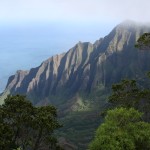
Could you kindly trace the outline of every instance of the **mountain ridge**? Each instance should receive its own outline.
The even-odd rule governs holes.
[[[150,65],[150,51],[141,51],[135,48],[135,43],[141,34],[146,32],[150,32],[150,26],[138,24],[131,22],[123,22],[115,27],[108,35],[98,40],[93,44],[89,42],[79,42],[65,53],[53,56],[42,62],[40,66],[31,69],[27,71],[18,70],[15,75],[14,75],[9,78],[5,91],[0,97],[4,99],[9,94],[20,94],[27,95],[34,105],[45,105],[50,104],[55,105],[58,109],[58,114],[59,118],[64,125],[64,126],[58,133],[59,137],[63,137],[78,147],[75,149],[87,149],[87,145],[91,140],[96,129],[102,121],[102,119],[99,114],[107,107],[107,97],[110,93],[111,85],[125,78],[134,79],[138,79],[144,77],[146,72],[149,71]]]
[[[114,69],[113,63],[109,64],[109,60],[121,57],[119,53],[125,53],[131,49],[135,51],[134,45],[136,41],[141,34],[145,32],[150,32],[150,27],[145,25],[144,27],[135,23],[130,21],[131,22],[124,22],[118,25],[106,36],[97,40],[93,45],[89,42],[79,42],[67,52],[62,54],[53,56],[46,60],[39,66],[28,71],[17,71],[15,75],[11,76],[8,80],[7,86],[6,87],[6,91],[10,91],[10,93],[15,94],[20,93],[18,94],[23,94],[27,95],[31,99],[38,97],[39,100],[37,102],[33,101],[36,105],[39,101],[44,99],[62,92],[66,95],[70,94],[71,95],[78,92],[78,91],[82,90],[88,93],[93,89],[99,84],[106,86],[109,81],[107,81],[107,72],[110,72],[110,70],[105,68],[112,66]]]

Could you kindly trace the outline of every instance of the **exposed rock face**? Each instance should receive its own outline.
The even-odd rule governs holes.
[[[61,95],[59,96],[67,95],[71,96],[72,95],[79,91],[90,92],[94,89],[101,84],[107,87],[125,77],[131,78],[140,76],[150,69],[150,56],[149,52],[141,52],[134,48],[135,43],[138,38],[142,33],[146,32],[150,32],[150,27],[136,24],[131,22],[124,22],[113,29],[111,33],[105,37],[97,41],[93,44],[87,42],[83,43],[79,42],[72,48],[67,52],[63,54],[54,56],[43,62],[39,67],[31,69],[30,71],[17,71],[17,73],[9,78],[7,86],[5,91],[9,90],[13,94],[19,93],[20,94],[26,94],[32,99],[37,100],[33,102],[36,104],[40,102],[38,101],[44,100],[56,95]],[[52,102],[50,98],[51,103],[55,103],[54,101]]]

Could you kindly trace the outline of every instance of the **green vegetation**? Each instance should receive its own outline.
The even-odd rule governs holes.
[[[11,96],[9,95],[5,100],[3,105],[0,106],[0,114],[1,118],[0,123],[0,149],[10,150],[19,148],[23,150],[32,149],[32,150],[45,149],[60,149],[58,145],[57,144],[57,140],[54,135],[54,131],[62,126],[57,122],[57,116],[55,107],[51,106],[34,107],[24,96],[17,95],[15,96]]]
[[[144,113],[143,118],[146,121],[150,121],[150,102],[150,90],[147,88],[143,88],[142,85],[138,85],[136,81],[134,80],[122,80],[120,83],[112,85],[112,91],[113,91],[111,96],[109,97],[109,101],[116,107],[120,106],[128,108],[130,108],[132,107]]]
[[[110,110],[107,112],[107,116],[105,117],[105,121],[97,130],[95,138],[90,145],[90,150],[149,150],[150,148],[150,124],[146,123],[142,121],[141,120],[142,113],[141,113],[136,110],[132,108],[129,109],[125,108],[115,108],[114,110]]]
[[[82,112],[74,112],[69,115],[67,115],[67,117],[61,119],[62,125],[63,123],[63,128],[61,128],[58,132],[58,136],[60,137],[64,137],[70,140],[67,142],[72,142],[74,145],[78,147],[78,150],[82,150],[87,149],[87,146],[88,144],[94,136],[94,132],[95,130],[99,125],[102,121],[100,118],[100,115],[98,111],[93,112],[89,111],[86,111]]]
[[[104,123],[99,126],[94,139],[89,146],[90,150],[145,150],[149,150],[150,148],[150,94],[150,90],[147,86],[145,89],[143,85],[138,83],[134,80],[122,80],[120,83],[112,85],[112,94],[109,98],[109,102],[110,101],[112,105],[111,106],[112,110],[108,110],[105,119]],[[136,47],[137,47],[143,50],[149,50],[150,48],[150,33],[146,33],[141,36],[137,42]],[[150,77],[150,73],[148,73],[148,77]]]
[[[144,33],[138,40],[136,45],[134,46],[142,50],[150,50],[150,33]]]
[[[96,135],[94,139],[89,146],[90,150],[144,150],[149,150],[150,148],[150,124],[148,123],[150,120],[150,90],[146,88],[145,90],[140,84],[139,86],[135,80],[122,80],[120,83],[112,85],[112,95],[108,98],[111,103],[111,108],[115,108],[113,109],[108,111],[106,117],[105,116],[105,121],[98,129],[96,133]]]
[[[87,149],[87,147],[90,141],[93,139],[95,130],[97,129],[100,123],[102,123],[103,119],[100,114],[100,111],[103,111],[105,108],[107,93],[101,85],[99,87],[89,94],[87,94],[81,91],[75,97],[75,98],[68,102],[74,102],[72,107],[69,109],[72,109],[72,111],[68,113],[64,116],[60,118],[61,123],[62,121],[63,126],[57,133],[58,137],[64,137],[70,143],[71,143],[76,146],[78,150],[83,150]]]
[[[120,83],[112,85],[112,94],[109,98],[109,101],[115,104],[115,106],[117,105],[121,106],[132,107],[136,107],[136,104],[137,106],[140,98],[140,91],[135,80],[122,80]]]

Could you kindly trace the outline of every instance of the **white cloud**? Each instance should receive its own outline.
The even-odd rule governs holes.
[[[0,21],[10,21],[31,20],[37,20],[35,21],[45,20],[49,21],[56,20],[65,20],[72,21],[74,20],[78,22],[79,21],[93,21],[100,20],[104,21],[113,20],[120,20],[131,19],[139,21],[144,21],[149,22],[150,20],[150,16],[149,18],[150,11],[149,7],[150,5],[150,1],[148,0],[125,0],[127,1],[119,0],[0,0]]]

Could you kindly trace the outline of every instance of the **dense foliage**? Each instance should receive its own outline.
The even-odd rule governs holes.
[[[143,50],[150,50],[150,33],[145,33],[137,40],[137,44],[135,46],[140,49]]]
[[[33,149],[31,150],[51,149],[56,150],[54,149],[59,149],[59,146],[57,146],[57,141],[54,135],[54,130],[61,127],[57,120],[57,116],[55,107],[51,106],[34,107],[26,98],[26,97],[18,95],[14,96],[9,96],[5,99],[5,103],[1,106],[0,107],[0,117],[1,115],[0,124],[0,149],[10,150],[12,149],[21,148],[22,150]]]
[[[122,80],[121,82],[116,84],[112,85],[112,94],[109,98],[109,101],[116,107],[120,106],[128,108],[130,108],[132,107],[144,113],[143,117],[144,121],[150,121],[150,89],[148,88],[143,88],[142,85],[138,85],[136,81],[134,80]]]
[[[109,110],[105,119],[105,122],[100,126],[96,132],[96,134],[95,138],[90,145],[90,150],[149,150],[150,148],[150,124],[149,124],[145,122],[141,121],[141,117],[142,113],[141,113],[136,110],[132,108],[129,109],[125,108],[116,108],[113,110]]]

